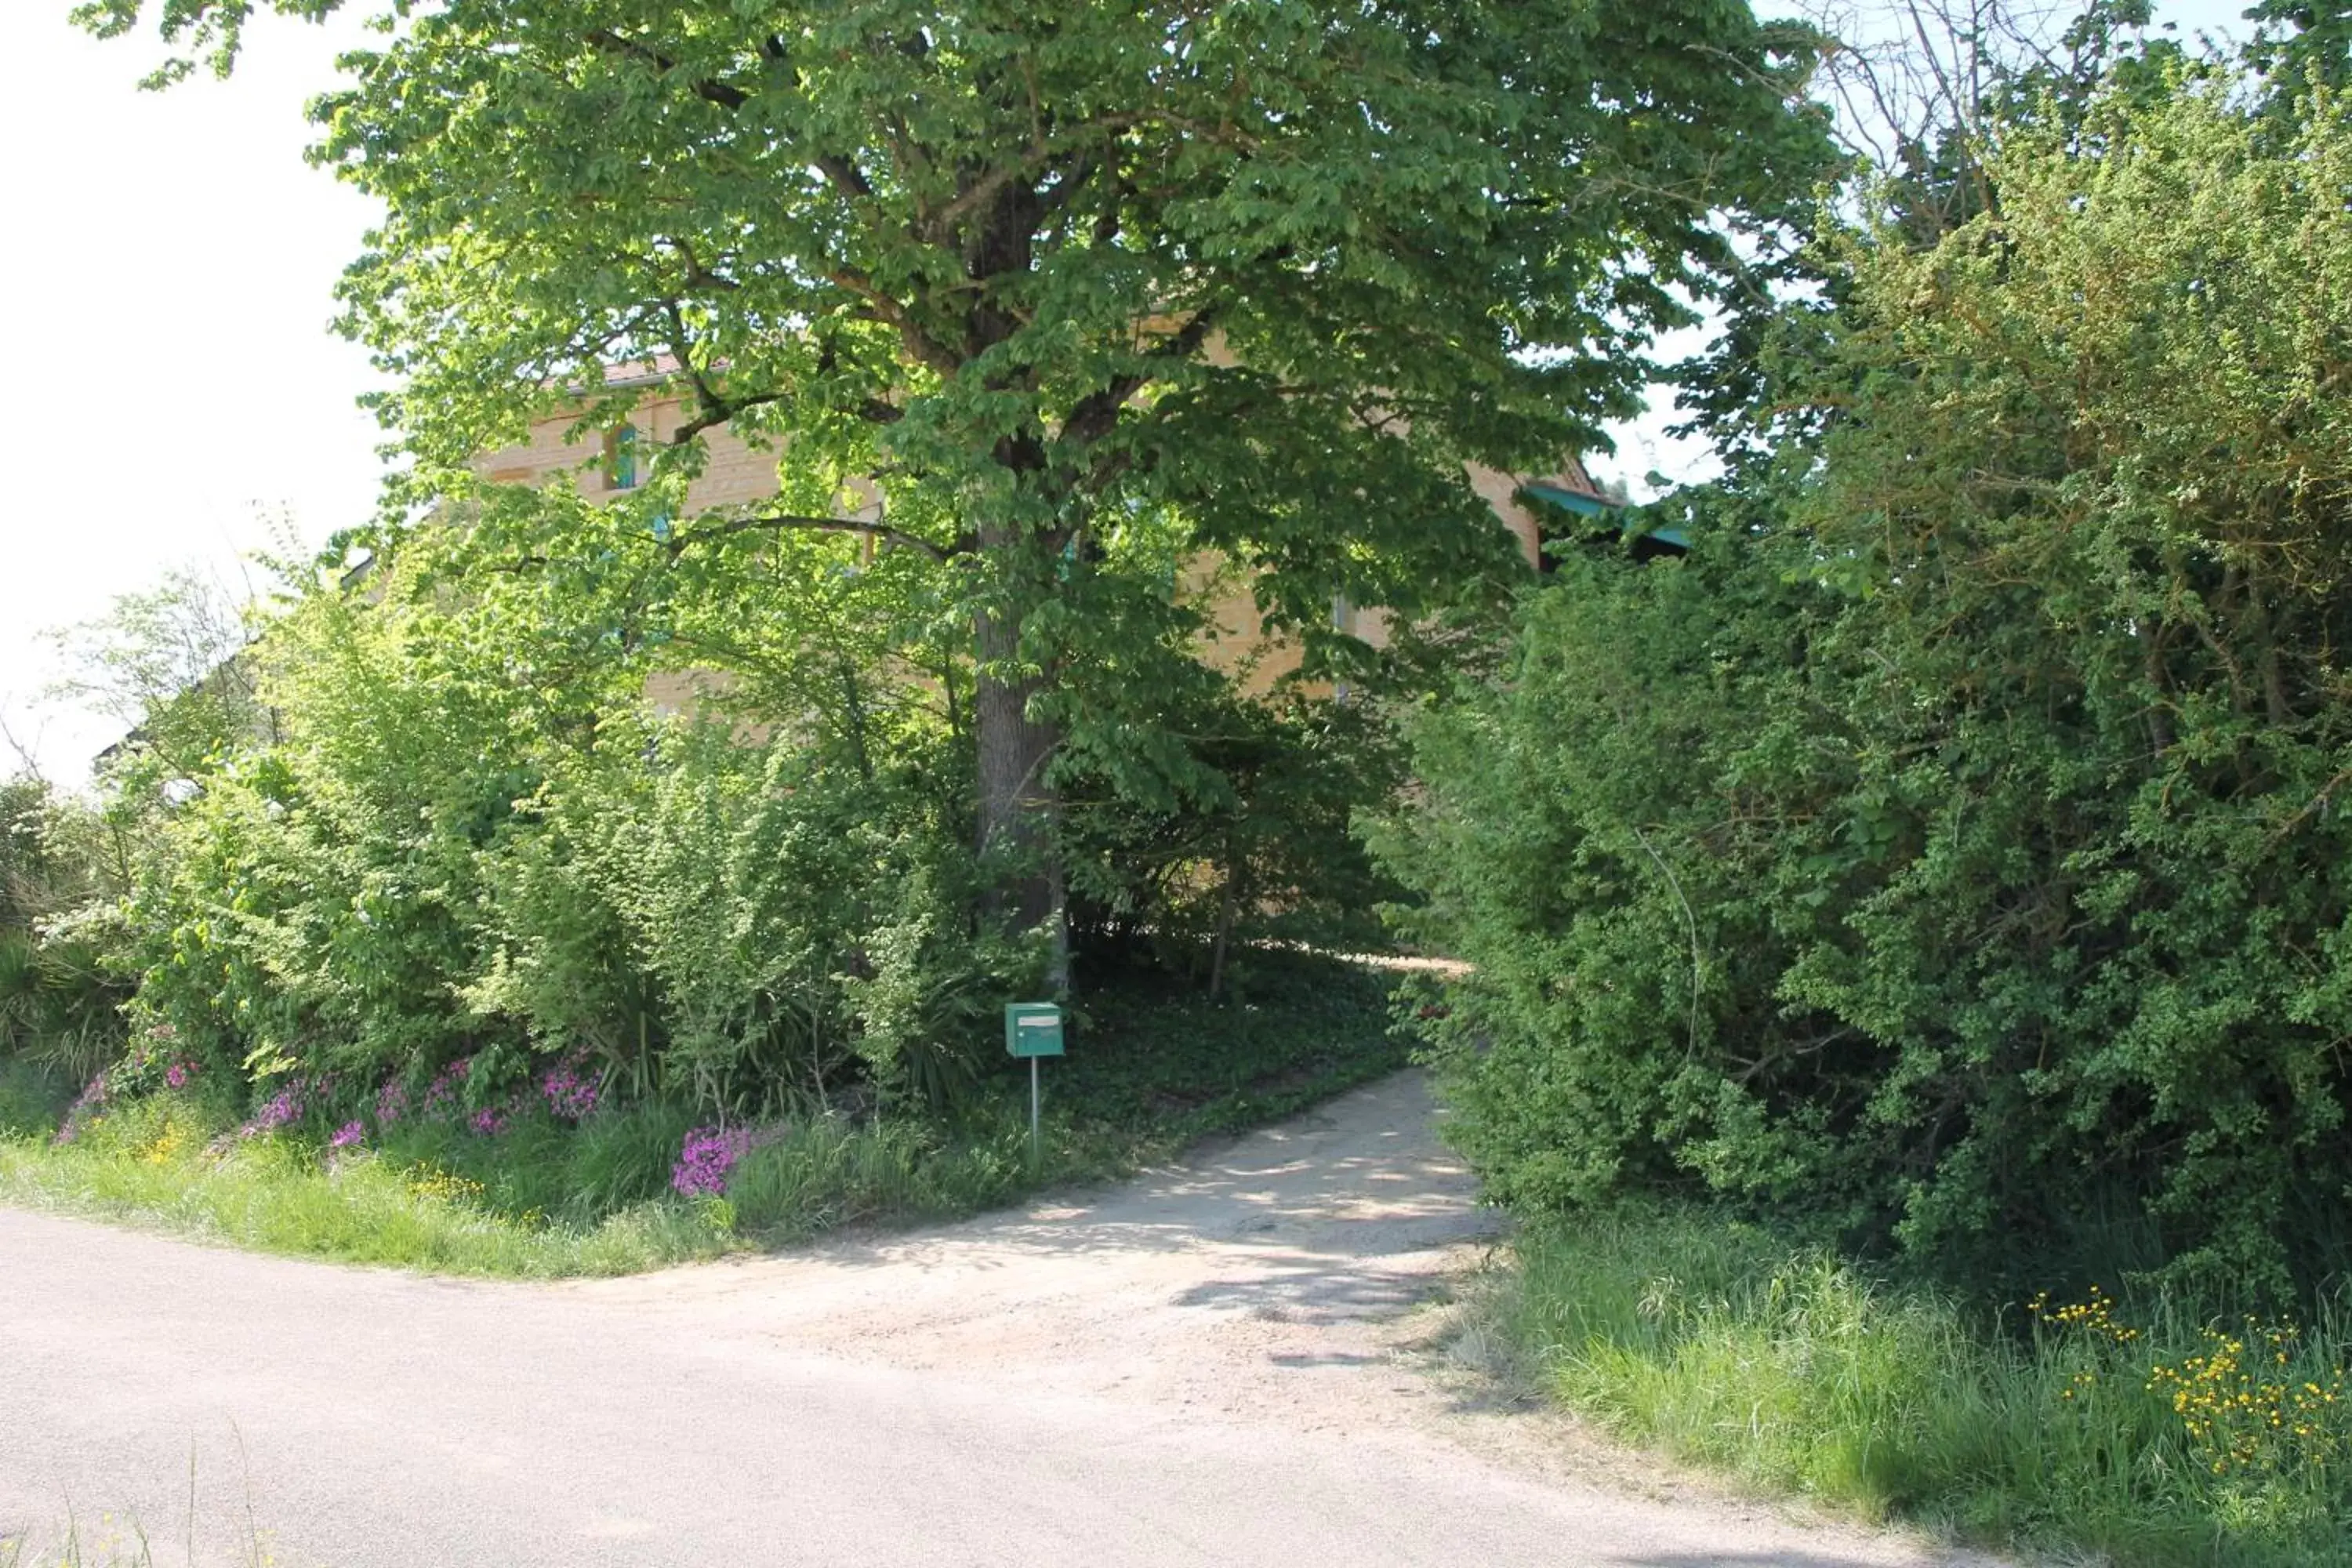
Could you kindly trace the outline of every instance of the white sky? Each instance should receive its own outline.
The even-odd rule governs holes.
[[[0,717],[60,783],[79,780],[91,753],[116,738],[112,723],[40,698],[58,672],[42,630],[97,616],[116,595],[151,586],[168,567],[191,563],[235,583],[242,558],[290,530],[306,549],[369,514],[379,472],[373,420],[353,405],[373,376],[362,351],[328,332],[333,280],[359,247],[369,204],[302,160],[304,100],[330,83],[331,56],[354,30],[257,24],[235,80],[200,79],[163,95],[133,90],[157,53],[147,39],[99,45],[65,23],[69,0],[0,0],[0,57],[12,64],[10,89],[0,95],[0,144],[13,148],[8,232],[0,247],[0,296],[10,302],[16,369],[0,383],[0,427],[10,434],[9,508],[0,514]],[[1619,454],[1594,466],[1646,495],[1645,472],[1697,478],[1704,456],[1669,441],[1664,410],[1618,433]],[[2190,28],[2234,28],[2244,0],[2164,0],[2159,14]]]
[[[374,421],[353,404],[373,375],[362,351],[328,331],[333,284],[369,222],[369,204],[300,157],[309,138],[302,103],[331,82],[334,38],[310,26],[256,26],[248,57],[231,83],[197,79],[164,94],[134,90],[160,52],[150,39],[99,44],[66,23],[70,0],[0,0],[0,58],[10,61],[10,89],[0,95],[0,144],[12,148],[7,236],[0,245],[0,298],[8,300],[14,367],[0,383],[0,422],[15,451],[0,526],[0,715],[55,777],[77,779],[90,754],[117,737],[110,721],[37,700],[57,670],[41,630],[99,616],[116,595],[150,587],[168,566],[193,563],[236,581],[241,555],[271,543],[275,516],[289,519],[307,546],[369,514],[379,468]]]

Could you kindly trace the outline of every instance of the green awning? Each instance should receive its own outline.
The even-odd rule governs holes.
[[[1597,518],[1622,510],[1622,506],[1587,493],[1548,483],[1537,482],[1522,486],[1520,493],[1581,517]],[[1679,550],[1687,551],[1690,547],[1688,536],[1681,528],[1667,527],[1649,531],[1640,536]]]

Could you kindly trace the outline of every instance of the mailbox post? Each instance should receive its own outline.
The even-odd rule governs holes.
[[[1065,1055],[1063,1016],[1058,1005],[1050,1002],[1010,1003],[1005,1007],[1005,1037],[1008,1053],[1014,1058],[1028,1058],[1030,1067],[1033,1162],[1041,1153],[1039,1058]]]

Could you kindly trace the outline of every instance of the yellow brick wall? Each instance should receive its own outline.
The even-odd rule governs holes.
[[[477,470],[496,482],[539,486],[560,475],[591,496],[606,493],[602,439],[564,440],[572,421],[567,416],[535,422],[527,444],[489,452],[477,460]],[[706,466],[688,491],[689,510],[755,503],[777,489],[776,454],[753,448],[727,426],[705,432]],[[679,396],[655,395],[639,405],[631,421],[638,429],[641,465],[668,443],[687,416]]]

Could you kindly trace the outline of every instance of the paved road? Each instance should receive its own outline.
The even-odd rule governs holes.
[[[263,1258],[49,1216],[0,1210],[0,1539],[108,1512],[144,1522],[159,1563],[198,1562],[247,1562],[253,1522],[280,1568],[697,1564],[1354,1565],[1545,1563],[1641,1568],[1853,1568],[1942,1561],[1903,1539],[1795,1522],[1613,1463],[1540,1419],[1481,1409],[1428,1346],[1444,1313],[1426,1305],[1475,1249],[1483,1226],[1466,1174],[1433,1143],[1424,1089],[1409,1075],[1127,1185],[931,1232],[624,1280],[548,1287],[461,1282]]]

